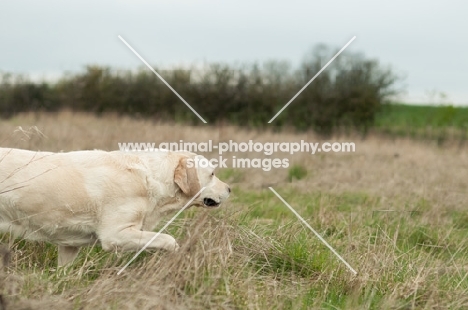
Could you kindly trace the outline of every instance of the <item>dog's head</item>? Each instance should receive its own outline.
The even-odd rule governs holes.
[[[202,206],[209,208],[214,208],[219,206],[229,196],[231,191],[229,186],[225,183],[221,181],[216,177],[214,172],[215,168],[201,155],[196,155],[192,156],[185,156],[181,157],[175,170],[174,177],[174,181],[185,195],[190,198],[194,197],[204,186],[205,188],[193,201],[192,205]]]

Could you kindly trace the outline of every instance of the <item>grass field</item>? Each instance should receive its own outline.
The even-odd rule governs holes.
[[[56,248],[50,244],[9,239],[7,235],[2,236],[2,242],[10,245],[10,262],[0,275],[0,290],[8,309],[44,309],[49,308],[74,309],[384,309],[468,309],[468,194],[467,190],[468,150],[458,145],[441,146],[431,141],[421,142],[402,137],[389,139],[371,134],[364,139],[358,136],[334,137],[333,141],[355,141],[356,153],[301,155],[288,156],[291,167],[264,172],[260,169],[220,169],[217,175],[233,187],[231,198],[217,210],[196,209],[187,211],[168,228],[182,246],[178,253],[155,252],[143,254],[118,277],[117,272],[134,253],[105,253],[98,247],[83,248],[77,261],[67,270],[56,268]],[[98,117],[63,112],[57,115],[24,114],[0,123],[0,146],[58,151],[62,150],[95,149],[116,150],[118,142],[135,141],[139,142],[228,140],[285,141],[322,141],[312,133],[301,134],[248,131],[233,127],[188,126],[153,123],[147,120],[136,120],[114,116]],[[272,186],[292,206],[359,272],[356,277],[309,231],[294,216],[267,187]]]
[[[455,107],[450,105],[440,106],[434,106],[393,104],[391,105],[383,106],[381,110],[376,117],[375,130],[393,136],[407,136],[420,139],[435,139],[441,142],[448,140],[454,140],[465,141],[468,137],[468,107]]]

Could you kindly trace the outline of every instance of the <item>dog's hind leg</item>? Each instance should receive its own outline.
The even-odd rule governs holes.
[[[58,266],[64,266],[70,264],[75,259],[79,252],[80,248],[81,247],[67,246],[58,246]]]

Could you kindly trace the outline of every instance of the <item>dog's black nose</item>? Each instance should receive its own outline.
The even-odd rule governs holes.
[[[228,192],[231,193],[231,190],[229,186],[228,188]]]

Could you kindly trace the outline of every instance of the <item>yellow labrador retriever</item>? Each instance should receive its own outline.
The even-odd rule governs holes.
[[[170,211],[179,210],[203,187],[207,188],[194,199],[191,205],[202,206],[211,208],[216,207],[230,195],[230,187],[218,179],[210,166],[195,165],[195,160],[204,157],[188,152],[130,152],[80,151],[65,153],[37,152],[17,149],[0,148],[0,230],[26,239],[48,241],[58,245],[58,262],[60,266],[72,262],[77,255],[80,247],[99,242],[104,250],[112,250],[135,251],[140,249],[156,234],[152,231],[162,215]],[[161,234],[149,245],[148,249],[162,249],[173,251],[179,247],[173,236]]]

